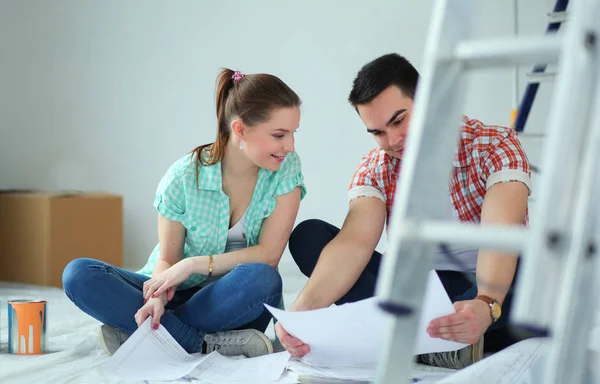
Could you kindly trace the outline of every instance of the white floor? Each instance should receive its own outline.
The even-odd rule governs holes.
[[[99,369],[100,365],[108,359],[96,345],[96,330],[100,323],[86,315],[73,305],[59,288],[47,288],[0,282],[0,383],[14,384],[47,383],[108,383],[112,384],[133,383],[113,376],[108,376]],[[47,322],[49,354],[37,356],[18,356],[7,353],[8,328],[6,302],[12,299],[44,299],[49,301]],[[294,264],[287,260],[281,264],[280,270],[284,281],[284,298],[286,306],[290,306],[307,280],[298,270]],[[596,351],[600,350],[600,326],[593,334],[590,344],[594,346]],[[304,378],[301,383],[324,383],[333,381]],[[274,340],[272,324],[265,333]],[[596,353],[595,361],[600,368],[600,354]],[[494,383],[504,383],[497,377]],[[596,323],[600,325],[600,313]],[[534,380],[528,383],[539,382]],[[595,373],[600,377],[600,372]],[[466,382],[461,378],[461,383]]]
[[[96,342],[96,331],[100,323],[85,314],[72,304],[61,289],[0,282],[0,383],[6,384],[57,383],[110,383],[118,384],[127,382],[114,377],[108,377],[97,368],[109,357],[103,355]],[[47,328],[48,332],[48,347],[51,353],[39,356],[16,356],[8,353],[8,326],[6,302],[14,299],[43,299],[48,300]],[[284,303],[289,306],[297,296],[306,279],[298,270],[295,265],[288,261],[281,264],[280,270],[284,279]],[[265,333],[274,340],[272,322]]]

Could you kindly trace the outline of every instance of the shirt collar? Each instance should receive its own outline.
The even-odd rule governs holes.
[[[222,180],[221,163],[220,161],[212,165],[204,166],[200,165],[202,174],[201,177],[198,177],[198,189],[207,190],[218,191],[222,189]]]
[[[198,189],[216,191],[222,190],[222,172],[221,161],[220,161],[212,165],[206,166],[201,166],[202,170],[202,177],[198,177]],[[257,182],[255,188],[259,186],[264,179],[274,172],[260,167]]]
[[[473,143],[475,138],[473,131],[469,129],[469,121],[467,117],[463,115],[463,123],[461,126],[459,139],[457,147],[455,150],[455,155],[453,163],[453,166],[457,168],[462,168],[467,167],[471,164],[472,160]]]

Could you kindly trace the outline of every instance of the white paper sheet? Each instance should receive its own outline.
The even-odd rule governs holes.
[[[473,365],[461,370],[445,379],[439,382],[442,384],[464,384],[475,383],[498,384],[534,384],[541,383],[543,372],[543,362],[548,349],[548,341],[543,339],[534,338],[524,340],[486,358]]]
[[[417,337],[414,355],[437,352],[457,350],[466,346],[466,344],[458,343],[430,337],[426,330],[430,321],[456,312],[452,303],[440,279],[436,272],[432,270],[429,273],[425,294],[425,300],[423,304],[422,313],[420,320]]]
[[[289,362],[287,368],[292,371],[304,376],[323,377],[341,380],[371,380],[375,379],[376,369],[374,365],[364,366],[351,366],[343,367],[339,366],[334,368],[328,367],[310,365],[298,359],[292,358]]]
[[[303,376],[330,378],[337,380],[368,381],[375,380],[377,372],[376,366],[339,367],[332,368],[326,367],[319,367],[307,364],[298,359],[292,358],[288,364],[288,369]],[[453,372],[441,372],[430,370],[413,369],[412,375],[411,375],[413,382],[425,384],[430,383],[436,383],[443,378],[447,377]]]
[[[206,356],[193,356],[187,353],[175,340],[161,324],[157,330],[151,330],[151,317],[149,317],[128,339],[102,367],[107,371],[124,378],[139,380],[174,380],[184,377],[196,367]]]
[[[449,373],[445,372],[427,371],[429,372],[419,371],[414,371],[412,377],[413,377],[412,382],[419,384],[438,384],[442,380],[450,375]]]
[[[235,382],[229,381],[219,381],[207,379],[190,379],[184,383],[192,384],[250,384],[259,383],[261,382],[247,381],[239,381]],[[287,370],[283,374],[276,382],[266,382],[266,383],[289,384],[295,384],[300,383],[299,376],[294,372]],[[159,384],[154,382],[149,382],[146,384]],[[174,382],[167,382],[163,384],[171,384]]]
[[[288,312],[266,306],[290,334],[300,339],[310,347],[311,351],[302,360],[309,364],[326,367],[367,365],[374,364],[378,361],[385,330],[388,324],[389,318],[377,305],[377,297],[357,302],[310,311],[298,312]],[[415,348],[415,354],[444,351],[457,350],[466,345],[429,337],[426,331],[428,323],[435,318],[456,312],[436,273],[432,270],[429,275],[424,305]]]
[[[209,382],[214,382],[218,383],[229,382],[259,383],[274,382],[280,380],[285,370],[290,357],[289,352],[283,352],[247,359],[233,359],[225,357],[215,351],[210,354],[192,371],[186,377]]]
[[[185,381],[185,383],[198,384],[253,384],[266,383],[289,384],[296,384],[301,382],[297,373],[287,370],[286,370],[278,380],[273,382],[268,382],[246,381],[248,380],[240,381],[227,381],[208,379],[189,379],[189,381]],[[153,382],[149,382],[146,384],[158,384]],[[170,384],[174,382],[169,382],[164,384]]]

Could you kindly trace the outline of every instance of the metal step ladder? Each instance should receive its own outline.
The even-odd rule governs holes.
[[[515,111],[514,128],[517,132],[523,132],[525,128],[526,122],[530,112],[541,81],[546,81],[556,79],[556,73],[552,72],[545,72],[547,68],[547,63],[536,64],[532,71],[527,74],[528,80],[528,84],[526,88],[519,107],[517,111]],[[557,0],[552,12],[548,13],[549,23],[546,30],[546,34],[553,34],[558,32],[563,22],[568,21],[568,14],[567,9],[569,0]],[[515,20],[517,17],[517,13],[515,8]],[[518,23],[516,19],[514,24]]]
[[[377,384],[408,383],[412,368],[414,350],[428,272],[433,268],[435,249],[444,244],[522,252],[521,266],[511,322],[536,335],[553,337],[545,378],[540,379],[540,383],[580,383],[585,375],[584,356],[588,346],[581,341],[589,332],[592,307],[580,292],[592,292],[590,286],[595,277],[600,277],[592,233],[599,212],[589,214],[600,194],[593,187],[598,177],[599,155],[594,150],[600,143],[600,101],[599,93],[600,64],[597,57],[600,13],[600,0],[571,0],[570,20],[563,36],[519,37],[473,40],[471,35],[474,1],[436,0],[425,50],[424,67],[416,95],[411,125],[390,224],[388,250],[382,264],[376,295],[382,307],[390,316],[377,374]],[[459,135],[459,119],[465,98],[465,72],[485,68],[539,63],[557,63],[560,70],[548,121],[548,135],[544,145],[541,184],[537,186],[541,191],[534,228],[528,229],[521,226],[482,225],[443,221],[447,199],[448,181]],[[566,358],[571,364],[557,363]]]
[[[546,83],[555,81],[557,75],[556,71],[547,71],[548,67],[547,63],[535,64],[531,72],[526,73],[527,83],[524,93],[519,103],[518,87],[519,83],[519,67],[515,66],[513,75],[514,79],[514,106],[511,115],[511,121],[510,125],[519,133],[519,137],[545,137],[544,133],[531,134],[525,131],[526,124],[536,96],[539,90],[541,83]],[[558,33],[562,24],[568,21],[569,16],[569,12],[567,11],[569,0],[557,0],[552,11],[547,13],[548,23],[545,34],[554,34]],[[518,24],[519,20],[518,9],[518,4],[519,0],[513,0],[514,20],[514,30],[515,36],[518,35]],[[540,173],[540,168],[534,164],[529,164],[533,173]]]

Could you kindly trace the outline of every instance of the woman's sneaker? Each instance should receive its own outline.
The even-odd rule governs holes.
[[[483,358],[483,335],[477,343],[463,348],[456,351],[442,352],[432,353],[420,355],[417,356],[417,363],[419,363],[437,367],[453,369],[462,369],[477,362]]]
[[[202,353],[209,353],[216,351],[225,356],[236,356],[243,355],[249,358],[273,353],[273,345],[269,338],[263,333],[254,329],[246,329],[244,330],[235,330],[218,332],[210,334],[206,334],[204,338],[205,348]]]
[[[98,342],[100,346],[106,354],[110,356],[115,353],[118,348],[128,339],[129,335],[117,328],[105,324],[98,328],[97,334]]]

